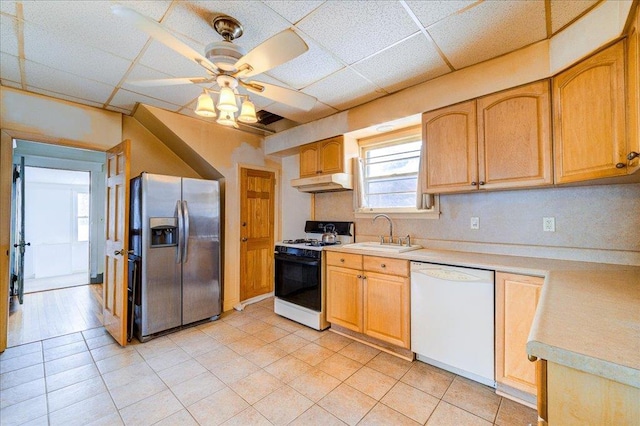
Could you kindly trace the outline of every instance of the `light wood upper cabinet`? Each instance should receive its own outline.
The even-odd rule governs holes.
[[[409,263],[405,260],[332,252],[327,252],[326,264],[327,302],[327,318],[329,322],[403,348],[410,348],[410,296]]]
[[[309,177],[323,174],[340,173],[344,171],[344,139],[342,135],[335,137],[304,145],[300,147],[300,177]]]
[[[624,42],[620,42],[612,46],[559,74],[553,78],[554,122],[553,128],[554,138],[555,183],[564,183],[626,175],[627,171],[626,149],[625,96]]]
[[[627,173],[631,174],[637,172],[640,168],[640,150],[640,38],[640,5],[637,5],[635,13],[635,18],[629,32],[627,43],[627,75],[628,81],[627,85],[628,125],[628,148],[626,152],[627,156]]]
[[[533,397],[536,393],[536,364],[528,360],[526,349],[526,344],[534,317],[543,282],[543,278],[496,272],[495,280],[496,302],[496,319],[495,323],[496,333],[495,351],[496,379],[499,391],[506,393],[512,388],[529,394]]]
[[[476,104],[475,100],[439,109],[423,114],[423,141],[426,145],[427,180],[426,185],[428,193],[444,193],[466,191],[475,188],[477,172]]]
[[[527,187],[542,185],[549,185],[553,183],[552,168],[552,152],[549,81],[544,80],[477,99],[478,127],[478,184],[480,189]]]

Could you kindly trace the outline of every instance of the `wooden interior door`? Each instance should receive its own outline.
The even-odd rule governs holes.
[[[240,300],[244,301],[263,294],[273,291],[274,275],[274,212],[275,190],[275,173],[267,171],[241,168],[241,213],[240,286]]]
[[[105,265],[103,292],[103,322],[106,329],[120,345],[125,346],[127,342],[127,337],[128,259],[128,225],[130,141],[126,140],[107,151],[106,170],[106,207],[107,211],[106,230]]]

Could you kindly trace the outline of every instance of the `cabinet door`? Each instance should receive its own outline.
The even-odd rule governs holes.
[[[627,43],[627,61],[628,95],[627,99],[628,103],[628,142],[627,155],[632,155],[627,160],[627,173],[631,174],[637,172],[640,168],[640,156],[634,157],[632,153],[640,154],[640,42],[639,38],[640,24],[640,5],[636,7],[636,14],[634,22],[630,30]]]
[[[477,99],[478,127],[478,169],[480,189],[527,187],[552,184],[552,148],[551,137],[549,81],[545,80]]]
[[[326,270],[327,274],[326,278],[327,288],[327,321],[344,327],[357,332],[362,332],[362,280],[360,271],[351,269],[332,266],[327,266]]]
[[[300,146],[300,177],[307,177],[314,176],[318,174],[320,170],[318,167],[318,144],[316,143]]]
[[[364,334],[404,348],[410,348],[410,285],[409,278],[371,272],[364,270]]]
[[[477,189],[477,143],[476,120],[476,104],[475,100],[428,112],[423,115],[423,140],[426,145],[427,178],[426,187],[428,193],[441,193],[467,191]]]
[[[532,395],[536,395],[536,365],[528,360],[526,349],[526,344],[535,313],[543,281],[542,277],[533,277],[497,272],[495,277],[496,285],[496,376],[497,382],[528,393]]]
[[[555,183],[563,183],[617,176],[626,174],[626,150],[624,73],[624,42],[619,42],[558,75],[553,79],[554,119],[553,131],[554,135],[554,144]]]
[[[333,138],[319,142],[319,170],[321,170],[323,174],[338,173],[343,172],[344,168],[343,167],[343,136]]]

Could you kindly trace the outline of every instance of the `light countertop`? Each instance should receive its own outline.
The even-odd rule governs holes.
[[[545,281],[527,344],[528,354],[589,373],[640,388],[640,266],[632,266],[465,252],[424,249],[394,254],[333,246],[324,250],[356,253],[368,255],[483,269],[545,277]]]

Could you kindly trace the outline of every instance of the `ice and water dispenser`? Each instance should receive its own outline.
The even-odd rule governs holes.
[[[173,217],[155,217],[151,218],[150,217],[151,241],[150,247],[159,247],[176,246],[178,241],[178,235],[177,218]]]

